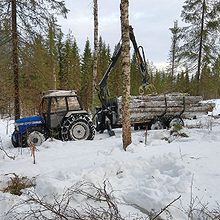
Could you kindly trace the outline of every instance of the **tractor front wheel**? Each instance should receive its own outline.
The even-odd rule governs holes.
[[[42,126],[30,126],[22,133],[21,140],[22,147],[32,147],[33,145],[38,146],[39,146],[49,137],[48,133],[44,127]]]

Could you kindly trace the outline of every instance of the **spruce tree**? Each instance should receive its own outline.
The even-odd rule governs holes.
[[[120,55],[114,68],[112,72],[111,71],[110,83],[109,87],[111,92],[111,95],[115,97],[115,96],[118,97],[122,95],[122,56]],[[115,48],[115,50],[118,50],[118,46],[120,45],[116,45]]]
[[[73,81],[72,83],[73,79],[71,76],[71,70],[73,58],[71,52],[73,41],[73,37],[71,34],[71,32],[70,31],[67,35],[67,38],[64,43],[62,50],[62,58],[63,56],[62,65],[62,75],[59,75],[60,83],[60,89],[67,90],[68,90],[72,87]]]
[[[154,83],[153,83],[157,90],[157,93],[160,94],[162,93],[162,88],[161,83],[162,79],[161,81],[161,75],[159,71],[157,69],[154,79]]]
[[[58,61],[57,59],[58,64],[57,83],[56,83],[58,88],[61,89],[62,87],[62,85],[60,83],[62,79],[64,70],[63,71],[64,67],[63,63],[64,57],[63,50],[64,44],[63,39],[64,35],[62,31],[61,30],[60,28],[58,31],[56,46],[57,50],[57,57]]]
[[[56,44],[58,35],[60,30],[56,24],[56,22],[52,16],[48,25],[46,37],[46,45],[45,45],[49,56],[48,57],[47,64],[48,62],[49,70],[48,75],[53,75],[53,86],[49,88],[52,89],[56,90],[57,88],[57,77],[59,66],[57,60],[58,60],[58,56]]]
[[[219,98],[220,96],[220,55],[219,55],[214,64],[212,68],[212,70],[214,85],[213,85],[214,87],[214,98]]]
[[[80,93],[81,101],[83,105],[86,110],[89,110],[90,104],[92,104],[92,94],[93,76],[93,59],[89,40],[87,39],[82,57],[81,64],[81,89]]]
[[[207,65],[205,65],[202,70],[201,73],[201,95],[202,95],[204,99],[211,99],[215,97],[214,95],[215,93],[215,83],[213,79],[214,79],[213,74],[212,75],[211,70],[209,66]]]
[[[220,9],[218,1],[208,0],[186,0],[181,14],[182,20],[189,25],[185,27],[182,30],[184,44],[181,48],[181,57],[186,62],[190,63],[191,70],[196,70],[197,94],[199,93],[199,84],[201,76],[201,70],[206,64],[208,65],[214,61],[217,57],[218,52],[219,31],[220,23],[219,21],[220,17]]]
[[[98,49],[98,65],[97,72],[98,70],[97,77],[97,84],[99,83],[106,71],[111,61],[110,58],[111,58],[110,53],[110,47],[106,45],[106,44],[103,40],[101,36],[100,36],[99,40]],[[108,79],[108,83],[109,85],[109,81]]]
[[[73,89],[77,91],[78,93],[79,94],[80,94],[81,80],[81,73],[80,60],[79,49],[76,41],[75,38],[71,49],[72,59],[72,64],[71,73],[72,73],[71,77],[73,80],[73,84],[71,88],[70,87],[71,91]]]
[[[20,85],[21,107],[23,116],[32,115],[39,111],[39,104],[41,99],[41,95],[40,93],[51,88],[53,90],[54,82],[53,73],[50,68],[50,56],[46,48],[46,43],[42,36],[40,35],[35,38],[35,39],[32,45],[30,43],[19,52],[23,55],[21,57],[20,72]]]
[[[141,85],[142,78],[142,74],[138,65],[136,55],[134,51],[132,56],[131,63],[131,95],[139,95],[139,88]]]
[[[77,45],[76,39],[72,36],[71,31],[67,34],[66,40],[62,43],[62,35],[59,35],[59,39],[57,44],[58,54],[59,71],[58,75],[59,83],[59,89],[70,90],[76,90],[78,91],[80,95],[81,79],[81,75],[80,60],[79,49]]]
[[[15,119],[20,118],[20,101],[19,70],[19,61],[20,57],[19,48],[21,48],[23,42],[29,43],[34,40],[34,37],[36,37],[36,33],[42,32],[47,26],[48,22],[52,16],[51,13],[54,12],[54,14],[62,14],[65,16],[67,12],[64,1],[50,0],[43,0],[45,1],[37,0],[28,1],[24,0],[2,0],[0,3],[0,20],[11,20],[11,34],[9,37],[12,43],[11,51],[12,57],[12,63],[14,82],[14,113]]]
[[[180,35],[180,28],[178,26],[178,20],[174,21],[174,27],[172,28],[170,28],[170,30],[172,34],[172,39],[171,37],[172,42],[169,55],[169,60],[170,66],[171,78],[170,90],[171,94],[173,90],[173,85],[174,75],[177,70],[177,69],[179,65],[178,58],[179,47]]]
[[[5,114],[7,116],[11,116],[12,112],[13,94],[13,78],[12,63],[10,59],[11,57],[10,55],[11,41],[8,41],[10,34],[9,25],[9,21],[5,21],[0,23],[0,83],[1,87],[0,92],[0,113],[2,118]]]
[[[103,41],[101,36],[100,35],[98,46],[98,57],[97,74],[97,85],[98,85],[106,72],[109,66],[110,62],[110,47],[106,45],[107,44]],[[107,86],[111,96],[112,92],[111,82],[112,76],[112,71],[111,74],[108,79],[107,82]],[[98,93],[95,97],[94,103],[95,103],[98,105],[100,105],[100,101],[98,98]]]

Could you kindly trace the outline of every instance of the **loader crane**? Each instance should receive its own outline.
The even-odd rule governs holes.
[[[119,117],[119,111],[118,106],[117,97],[111,98],[107,98],[109,97],[109,93],[107,83],[107,81],[110,75],[122,52],[122,46],[120,42],[119,42],[111,59],[111,62],[103,77],[100,82],[96,88],[98,92],[98,96],[101,103],[101,107],[96,107],[95,110],[95,114],[93,118],[95,117],[96,125],[96,131],[99,131],[101,134],[106,128],[108,131],[110,136],[115,136],[115,132],[111,129],[116,128],[121,126],[117,124]],[[149,80],[149,75],[147,71],[146,61],[145,60],[144,51],[142,46],[138,46],[135,37],[132,26],[129,26],[129,36],[131,43],[132,41],[133,46],[142,76],[142,84],[139,88],[140,95],[141,94],[143,94],[146,89],[152,89],[154,86],[148,82]]]

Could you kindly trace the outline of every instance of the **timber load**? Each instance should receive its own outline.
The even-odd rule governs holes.
[[[164,114],[164,117],[169,117],[177,115],[177,116],[181,114],[181,117],[184,118],[191,119],[206,114],[210,111],[212,111],[216,104],[212,103],[206,103],[202,102],[203,100],[202,96],[190,96],[189,94],[175,93],[155,95],[150,95],[130,96],[130,115],[131,123],[145,123],[151,120]],[[121,117],[122,99],[120,96],[118,99],[118,106],[120,111],[120,115],[119,119],[118,124],[121,124]]]

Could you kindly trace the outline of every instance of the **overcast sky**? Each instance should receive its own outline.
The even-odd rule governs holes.
[[[167,63],[168,55],[171,44],[171,38],[172,36],[169,28],[173,27],[173,21],[178,20],[181,27],[181,21],[180,14],[185,0],[129,0],[129,23],[133,26],[135,35],[138,45],[142,45],[145,50],[145,54],[146,58],[153,62],[158,68],[164,67]],[[86,40],[89,39],[91,45],[91,49],[93,49],[93,5],[92,0],[65,0],[67,8],[70,10],[66,19],[59,17],[58,22],[62,27],[62,30],[66,35],[70,29],[76,40],[81,53],[83,52]],[[115,45],[119,42],[121,37],[120,16],[120,0],[98,0],[99,33],[105,43],[110,45],[111,51],[112,53]]]

